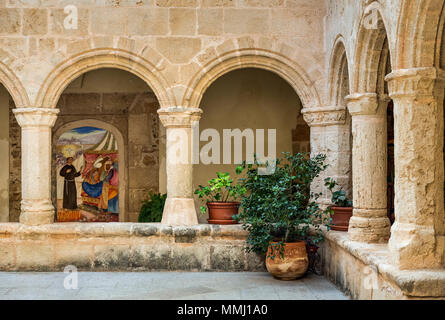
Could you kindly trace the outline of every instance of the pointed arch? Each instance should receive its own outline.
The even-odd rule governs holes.
[[[383,17],[380,5],[378,2],[374,2],[364,10],[365,13],[362,17],[357,38],[355,52],[355,66],[353,72],[350,74],[351,78],[351,92],[358,93],[373,93],[377,91],[380,81],[381,74],[379,74],[379,69],[381,69],[382,61],[382,52],[385,48],[385,45],[392,42],[388,40],[386,24]],[[365,20],[370,10],[376,10],[378,20],[375,28],[370,28],[365,25]],[[390,47],[388,47],[390,61],[393,61],[393,53]]]
[[[343,37],[340,34],[334,44],[333,49],[331,52],[329,67],[328,85],[329,87],[329,102],[334,106],[338,106],[342,105],[342,101],[345,95],[343,93],[346,87],[348,92],[345,94],[348,95],[351,87],[349,73],[350,75],[349,65],[349,61]]]

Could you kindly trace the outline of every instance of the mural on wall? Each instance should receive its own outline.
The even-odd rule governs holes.
[[[62,134],[57,142],[56,166],[57,174],[57,222],[79,221],[98,222],[110,222],[119,220],[119,194],[118,154],[117,141],[111,132],[99,128],[86,126],[73,129]]]

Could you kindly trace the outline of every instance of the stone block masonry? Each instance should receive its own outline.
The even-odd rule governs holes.
[[[229,226],[209,225],[199,225],[187,227],[170,227],[155,223],[140,224],[132,223],[63,223],[34,227],[30,227],[16,223],[0,223],[0,271],[62,271],[68,265],[75,265],[79,270],[102,271],[223,271],[229,272],[246,271],[265,271],[264,258],[252,253],[247,253],[245,249],[245,241],[247,234],[240,225]]]

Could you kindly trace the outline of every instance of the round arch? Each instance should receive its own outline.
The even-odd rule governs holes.
[[[379,77],[383,79],[379,73],[382,63],[381,54],[387,44],[391,43],[388,39],[388,35],[385,21],[379,2],[374,2],[366,8],[360,22],[358,35],[356,43],[355,56],[355,65],[354,72],[350,73],[351,81],[351,93],[375,93],[378,89]],[[378,19],[376,28],[369,28],[365,27],[366,12],[371,10],[377,10],[378,14]],[[388,47],[390,61],[394,61],[393,53],[390,47]]]
[[[320,105],[320,98],[315,88],[314,83],[304,71],[303,69],[294,62],[281,55],[264,50],[258,49],[251,49],[247,50],[230,52],[216,58],[211,61],[195,75],[189,83],[184,97],[183,106],[192,108],[200,105],[201,100],[207,88],[217,79],[228,72],[245,68],[257,68],[267,70],[275,73],[288,82],[297,93],[302,103],[304,108],[316,107]]]
[[[141,57],[129,52],[118,49],[94,49],[69,58],[59,65],[48,75],[39,91],[36,100],[36,105],[46,108],[55,108],[60,97],[65,88],[75,79],[86,72],[102,68],[115,68],[124,70],[134,74],[146,82],[148,86],[152,89],[157,98],[161,108],[164,108],[176,105],[174,97],[168,89],[169,87],[167,82],[160,74],[156,67]]]
[[[57,128],[53,136],[52,146],[56,145],[58,140],[63,133],[75,128],[87,126],[94,127],[106,130],[112,133],[116,139],[118,147],[119,175],[119,222],[127,221],[127,197],[128,177],[126,161],[127,159],[127,153],[125,147],[124,139],[122,134],[115,126],[103,121],[95,119],[83,119],[66,123]]]
[[[332,106],[337,106],[341,100],[341,90],[344,80],[341,75],[346,71],[348,75],[347,84],[348,88],[351,88],[349,73],[350,75],[349,65],[349,61],[348,56],[345,45],[344,39],[340,34],[334,43],[333,49],[331,52],[329,67],[328,85],[329,89],[329,100]]]
[[[20,108],[29,107],[30,105],[27,93],[20,81],[16,76],[4,63],[0,62],[0,84],[3,84],[11,96],[14,102],[16,108]]]

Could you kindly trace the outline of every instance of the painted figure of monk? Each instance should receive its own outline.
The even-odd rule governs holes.
[[[60,176],[64,177],[63,205],[63,209],[73,210],[77,209],[77,192],[76,188],[75,177],[79,177],[81,174],[81,172],[77,172],[75,167],[72,164],[74,159],[71,157],[67,157],[67,164],[62,168],[60,172]]]

